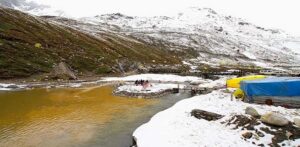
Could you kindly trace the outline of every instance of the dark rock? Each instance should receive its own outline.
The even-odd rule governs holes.
[[[5,88],[15,89],[20,88],[16,85],[10,85]]]
[[[265,136],[264,133],[260,132],[261,131],[256,130],[256,134],[260,137],[264,137]]]
[[[246,128],[249,130],[255,130],[254,125],[250,124],[245,127]]]
[[[253,133],[251,132],[246,132],[241,135],[246,139],[250,139],[253,135]]]
[[[228,125],[234,124],[236,125],[235,129],[240,128],[238,127],[242,127],[242,129],[253,130],[254,130],[254,126],[257,125],[258,125],[257,119],[252,117],[250,118],[246,116],[242,115],[236,115],[232,117],[227,124]]]
[[[277,145],[278,147],[278,144],[286,140],[293,140],[300,139],[300,129],[296,127],[291,123],[290,122],[287,126],[281,127],[274,126],[270,126],[269,125],[270,129],[267,127],[261,127],[260,130],[268,134],[270,134],[274,136],[272,139],[272,144],[276,146]]]
[[[193,109],[195,110],[192,110],[191,115],[199,119],[204,119],[210,121],[218,120],[219,119],[225,116],[211,112],[206,111],[197,109]]]
[[[256,146],[264,147],[264,144],[259,144]]]
[[[240,22],[237,24],[242,25],[249,25],[249,23],[245,22]]]

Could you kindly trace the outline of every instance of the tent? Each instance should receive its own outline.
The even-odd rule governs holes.
[[[254,80],[266,78],[266,76],[262,75],[250,75],[252,76],[247,76],[235,78],[230,79],[226,81],[227,88],[240,88],[240,82],[244,80]]]
[[[262,102],[267,100],[271,100],[275,102],[282,103],[288,103],[298,105],[300,106],[300,78],[286,77],[273,77],[271,78],[267,78],[258,80],[246,81],[242,81],[240,85],[245,95],[247,100],[251,102],[260,101]]]

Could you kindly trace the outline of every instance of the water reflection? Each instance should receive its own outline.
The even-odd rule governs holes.
[[[118,118],[131,119],[136,113],[140,113],[139,109],[156,104],[159,100],[151,99],[144,99],[124,98],[113,96],[111,95],[112,87],[93,87],[95,88],[73,89],[37,89],[28,91],[6,92],[0,93],[0,146],[7,146],[11,147],[16,146],[81,146],[96,139],[98,133],[108,129],[104,127],[111,121]]]

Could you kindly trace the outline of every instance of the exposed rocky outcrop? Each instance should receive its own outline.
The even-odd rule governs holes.
[[[193,111],[192,109],[191,115],[199,119],[204,119],[210,121],[214,121],[222,118],[223,117],[225,116],[215,113],[206,111],[198,109],[194,109]]]
[[[51,74],[51,78],[54,79],[63,79],[72,80],[76,80],[77,78],[74,73],[66,63],[62,62],[59,63],[59,64],[54,67],[52,72]]]

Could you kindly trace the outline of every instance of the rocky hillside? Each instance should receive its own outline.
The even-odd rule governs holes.
[[[92,74],[103,74],[115,72],[122,72],[126,66],[136,66],[150,64],[177,64],[182,62],[178,57],[178,53],[167,50],[158,46],[149,45],[147,42],[129,36],[117,35],[112,33],[102,32],[95,32],[97,37],[56,23],[50,22],[44,18],[32,16],[15,10],[0,7],[0,78],[17,78],[51,72],[54,66],[62,61],[66,63],[75,71],[77,75]],[[125,67],[120,68],[121,65]]]

